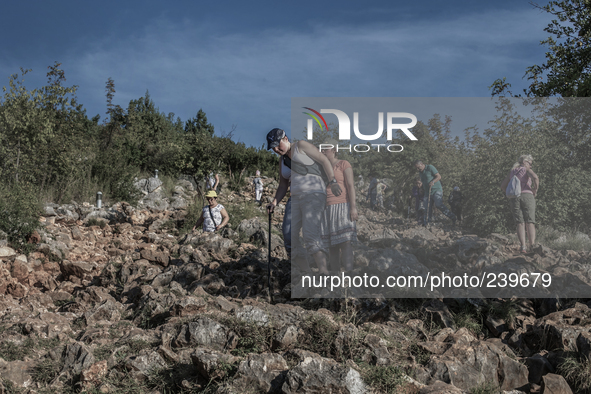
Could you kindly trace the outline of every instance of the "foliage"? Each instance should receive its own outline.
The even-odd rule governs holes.
[[[536,235],[538,242],[554,250],[563,250],[586,251],[591,250],[591,240],[587,234],[576,231],[570,231],[562,232],[547,226],[542,226],[537,230]]]
[[[502,392],[498,386],[492,382],[491,382],[485,381],[487,382],[483,382],[476,387],[470,390],[470,393],[475,394],[497,394],[502,393]]]
[[[322,316],[310,315],[303,323],[301,328],[305,332],[303,343],[300,344],[302,348],[312,351],[319,354],[324,357],[332,357],[336,351],[334,344],[339,329],[337,325],[331,322],[328,318]]]
[[[115,95],[115,82],[111,77],[106,81],[107,118],[100,125],[98,116],[88,120],[85,110],[75,97],[77,86],[65,87],[65,73],[56,62],[47,69],[48,84],[42,88],[29,90],[24,86],[24,78],[31,70],[21,69],[21,75],[12,75],[0,101],[0,184],[7,190],[12,190],[13,185],[21,184],[25,187],[35,186],[37,193],[54,202],[87,201],[100,189],[105,200],[126,201],[135,205],[140,195],[132,183],[139,174],[159,170],[162,176],[177,177],[182,174],[201,179],[211,171],[227,174],[231,188],[235,189],[244,184],[244,178],[259,168],[265,175],[275,175],[277,158],[262,148],[258,149],[233,141],[232,133],[222,136],[214,136],[214,126],[208,123],[206,113],[201,108],[194,117],[184,123],[172,113],[161,113],[147,91],[144,96],[130,101],[126,109],[113,103]]]
[[[37,195],[38,191],[31,184],[17,183],[11,186],[7,185],[0,185],[0,231],[6,232],[8,241],[16,248],[21,249],[26,248],[28,238],[39,225],[40,206]]]
[[[361,374],[364,381],[374,389],[381,393],[397,393],[398,387],[404,383],[404,373],[401,368],[394,366],[371,365],[367,364],[361,364]]]
[[[107,117],[100,125],[97,117],[89,120],[75,96],[76,87],[65,87],[65,74],[58,63],[48,68],[48,86],[27,91],[23,79],[30,71],[22,70],[21,76],[12,75],[0,104],[0,205],[0,229],[10,234],[12,244],[22,245],[35,222],[35,196],[42,196],[55,202],[88,201],[100,189],[105,200],[136,202],[141,195],[134,185],[135,177],[158,170],[163,179],[175,179],[180,176],[193,178],[198,186],[209,172],[219,172],[231,190],[240,190],[257,169],[267,176],[277,177],[277,156],[261,147],[257,149],[235,141],[234,131],[218,136],[201,108],[193,118],[183,122],[172,113],[162,113],[148,94],[130,101],[125,108],[114,104],[115,82],[109,78],[106,84]],[[418,159],[435,166],[443,176],[444,200],[453,186],[460,185],[465,194],[463,225],[481,235],[493,232],[513,232],[513,222],[506,200],[498,186],[518,157],[525,153],[533,155],[536,174],[540,175],[541,187],[536,199],[537,223],[563,231],[576,230],[586,232],[591,221],[591,189],[587,186],[591,181],[588,125],[591,121],[583,103],[563,101],[553,104],[540,100],[528,99],[534,115],[528,117],[520,115],[511,99],[499,99],[497,105],[498,115],[481,134],[469,128],[464,141],[452,136],[454,125],[448,116],[436,114],[425,123],[419,122],[412,130],[418,141],[403,140],[404,151],[396,153],[381,151],[374,154],[340,151],[339,157],[351,162],[355,178],[373,173],[390,185],[386,195],[392,198],[395,212],[406,212],[407,199],[417,174],[412,162]],[[180,233],[188,232],[202,212],[198,201],[189,207],[189,214]],[[257,214],[249,208],[231,213],[231,223],[234,227],[242,216]],[[332,124],[329,130],[315,131],[315,139],[336,137],[336,128]]]
[[[46,358],[37,364],[34,368],[32,376],[33,380],[37,382],[42,383],[48,384],[57,377],[60,371],[63,366],[60,362],[55,361],[49,358]]]
[[[220,323],[230,328],[233,332],[237,334],[238,338],[237,347],[231,352],[235,355],[244,356],[250,353],[261,353],[270,350],[273,337],[276,333],[276,328],[271,324],[260,325],[255,322],[246,321],[233,317],[226,317],[228,318],[218,319]]]
[[[557,373],[561,374],[566,380],[570,386],[575,388],[575,392],[580,393],[591,393],[591,361],[587,359],[580,359],[574,356],[566,356],[558,366],[558,369]]]
[[[500,300],[492,301],[489,305],[489,309],[488,311],[493,317],[503,319],[506,323],[511,325],[513,324],[518,313],[518,302],[513,299],[508,299],[504,300]]]

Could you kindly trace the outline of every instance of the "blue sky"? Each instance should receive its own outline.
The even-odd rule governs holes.
[[[488,88],[495,79],[506,76],[513,85],[513,92],[519,92],[528,84],[522,77],[527,66],[543,63],[545,49],[538,42],[548,36],[543,30],[550,18],[524,0],[486,2],[476,1],[354,1],[245,2],[151,1],[98,2],[62,1],[25,1],[4,3],[0,26],[0,86],[7,86],[9,75],[19,72],[20,67],[34,69],[24,80],[29,89],[45,84],[47,67],[56,61],[61,62],[69,85],[79,85],[78,98],[91,117],[99,113],[104,119],[106,110],[105,83],[109,77],[114,79],[116,88],[114,103],[126,107],[130,100],[143,96],[147,90],[161,112],[173,112],[184,121],[194,116],[201,107],[219,134],[234,129],[234,138],[249,145],[261,146],[267,131],[274,127],[290,129],[291,97],[486,97],[490,95]]]

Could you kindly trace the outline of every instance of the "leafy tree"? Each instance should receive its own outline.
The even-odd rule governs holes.
[[[552,35],[540,43],[548,47],[546,54],[546,62],[541,65],[533,65],[527,68],[525,75],[530,82],[530,86],[523,90],[526,96],[547,97],[551,96],[574,97],[591,97],[591,3],[587,0],[552,0],[546,6],[533,5],[554,17],[544,30]],[[511,94],[508,89],[511,85],[503,78],[495,81],[491,87],[494,95]]]
[[[205,134],[213,137],[214,131],[214,127],[212,124],[208,123],[206,115],[204,111],[200,109],[195,117],[190,119],[186,121],[184,129],[185,133],[194,135],[199,134]]]

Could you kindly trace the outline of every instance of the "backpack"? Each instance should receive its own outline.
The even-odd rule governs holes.
[[[323,167],[316,162],[310,165],[306,165],[299,163],[293,162],[287,155],[283,156],[283,161],[286,166],[297,173],[303,175],[311,174],[320,176],[326,185],[328,182],[328,177],[325,172]]]
[[[519,179],[516,175],[513,175],[506,189],[506,197],[511,199],[514,198],[518,198],[521,194],[521,183]]]

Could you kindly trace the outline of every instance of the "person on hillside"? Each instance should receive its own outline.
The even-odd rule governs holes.
[[[206,189],[216,191],[218,187],[219,183],[219,174],[213,172],[209,172],[211,173],[206,177]]]
[[[425,212],[424,199],[425,193],[420,178],[415,178],[415,185],[412,190],[411,194],[411,198],[415,198],[415,210],[417,221],[420,225],[424,223],[424,210]]]
[[[369,201],[370,205],[370,209],[375,210],[377,199],[377,191],[376,186],[377,188],[378,179],[372,174],[369,175],[370,181],[367,193],[367,200]]]
[[[203,231],[208,232],[214,232],[224,227],[229,222],[229,216],[223,205],[217,203],[217,193],[211,189],[204,195],[208,201],[209,205],[205,206],[200,217],[191,231],[193,231],[203,223]]]
[[[362,175],[359,175],[358,178],[359,178],[358,181],[358,188],[360,192],[363,188],[365,184],[364,180]]]
[[[521,245],[521,253],[527,253],[527,249],[525,233],[527,229],[527,233],[530,249],[535,243],[536,232],[535,227],[535,197],[539,188],[540,182],[538,177],[532,169],[533,159],[532,155],[521,155],[500,186],[504,193],[510,181],[515,176],[519,179],[521,188],[521,194],[518,198],[509,199],[510,208],[517,227],[517,235]]]
[[[383,211],[385,207],[384,206],[384,195],[386,188],[387,190],[387,185],[383,182],[378,179],[377,181],[376,188],[376,197],[375,210]]]
[[[451,210],[456,216],[458,222],[462,223],[462,208],[463,196],[460,190],[459,186],[455,186],[449,196],[448,201]]]
[[[305,141],[290,142],[283,129],[274,128],[267,135],[267,146],[281,157],[279,163],[279,174],[280,182],[273,201],[267,206],[268,212],[273,212],[275,207],[283,199],[289,188],[292,193],[285,210],[283,226],[284,243],[289,255],[295,260],[301,271],[310,272],[306,253],[312,256],[320,273],[328,274],[327,261],[326,257],[328,252],[322,242],[320,235],[320,228],[326,201],[326,185],[320,173],[321,167],[329,180],[329,186],[333,194],[338,197],[342,192],[335,178],[331,163],[315,146]],[[300,230],[302,231],[305,248],[305,252],[300,241]]]
[[[414,163],[415,167],[420,174],[420,178],[423,185],[423,189],[425,193],[424,204],[429,209],[425,216],[426,218],[423,225],[427,225],[432,220],[433,206],[434,205],[446,216],[451,219],[454,226],[456,222],[456,216],[443,204],[443,191],[440,180],[441,180],[441,176],[437,170],[433,165],[426,165],[420,160],[416,160]]]
[[[354,180],[353,169],[348,161],[338,159],[336,150],[334,146],[338,145],[337,141],[331,140],[325,144],[331,144],[334,148],[328,149],[322,149],[322,153],[327,157],[331,164],[334,172],[334,176],[337,181],[338,185],[343,192],[338,196],[334,195],[330,186],[326,188],[327,197],[326,208],[324,212],[324,219],[322,223],[322,240],[328,246],[330,253],[330,266],[332,271],[340,271],[341,266],[345,272],[353,270],[353,255],[352,242],[357,241],[356,222],[358,215],[356,204],[356,193],[354,185]]]
[[[255,191],[255,198],[256,202],[260,205],[261,204],[261,200],[263,189],[263,184],[262,180],[260,176],[261,175],[259,170],[256,171],[256,176],[253,181],[253,183]]]

